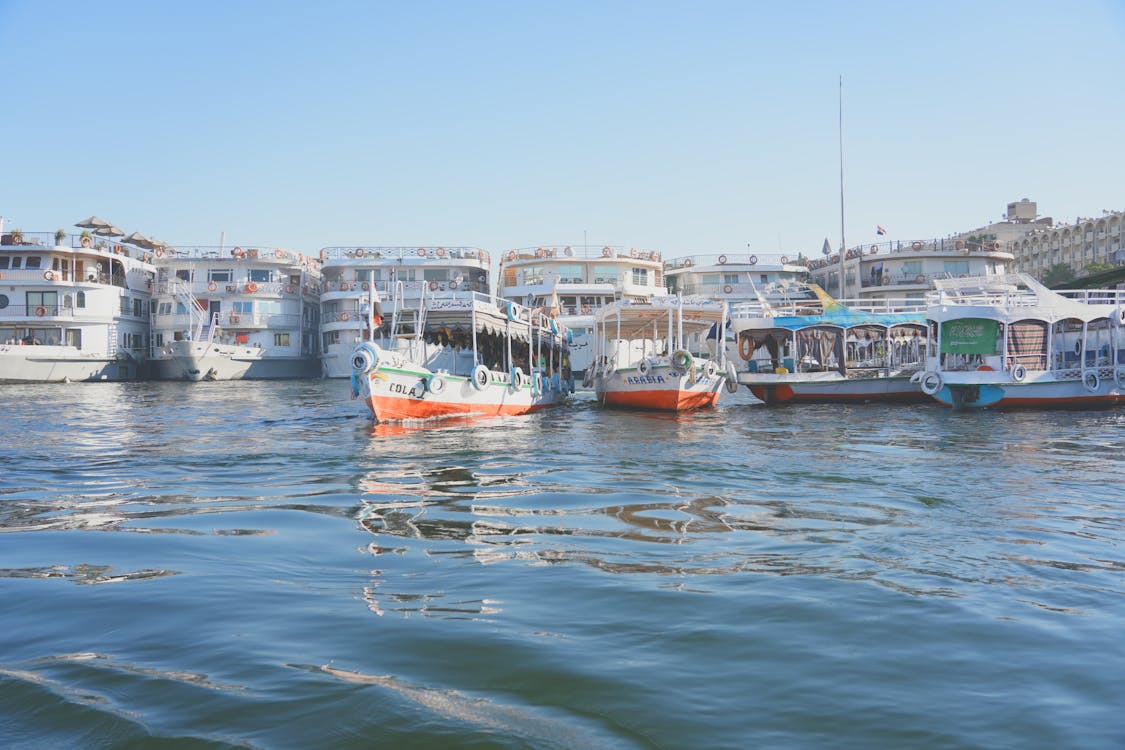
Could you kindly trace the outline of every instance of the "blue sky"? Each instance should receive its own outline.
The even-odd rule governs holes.
[[[738,251],[817,253],[825,236],[839,246],[838,80],[843,75],[846,229],[848,245],[873,241],[876,223],[898,239],[925,238],[975,228],[1000,217],[1008,201],[1029,197],[1056,220],[1125,208],[1125,94],[1125,3],[1087,0],[1068,2],[506,2],[69,2],[0,0],[0,42],[4,111],[0,119],[0,213],[21,229],[51,231],[92,214],[177,244],[242,243],[284,246],[308,252],[327,245],[476,245],[495,251],[540,244],[622,244],[676,255]]]

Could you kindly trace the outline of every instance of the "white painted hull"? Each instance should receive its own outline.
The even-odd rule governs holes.
[[[838,372],[788,373],[780,374],[758,373],[739,373],[738,382],[746,386],[758,399],[768,403],[848,403],[885,402],[923,402],[927,400],[919,385],[910,382],[910,375],[894,375],[886,377],[864,378],[844,378]]]
[[[315,377],[319,374],[317,362],[309,357],[270,357],[263,349],[235,345],[198,343],[183,341],[167,345],[153,362],[155,378],[165,380],[193,380],[287,379]]]
[[[125,381],[140,379],[141,373],[141,364],[134,360],[125,359],[121,360],[103,355],[83,355],[71,347],[59,346],[40,346],[0,345],[0,383],[30,382]]]

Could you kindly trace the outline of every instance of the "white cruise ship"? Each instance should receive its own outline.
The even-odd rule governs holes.
[[[157,271],[152,318],[152,352],[153,376],[160,379],[197,381],[204,380],[272,379],[316,377],[319,373],[315,347],[320,287],[319,259],[288,250],[255,246],[218,247],[156,248],[153,261]]]
[[[428,300],[426,306],[432,308],[443,299],[471,299],[474,293],[491,295],[490,255],[482,249],[470,247],[379,247],[355,246],[322,248],[319,258],[322,263],[323,289],[321,296],[320,354],[323,376],[331,378],[348,378],[353,374],[352,355],[357,345],[364,341],[375,341],[383,349],[396,350],[395,342],[389,340],[392,320],[397,308],[420,309],[424,297]],[[378,299],[383,319],[374,332],[370,331],[370,306],[372,299]]]
[[[498,296],[533,308],[554,309],[557,305],[560,322],[571,331],[570,368],[576,378],[581,378],[592,362],[594,346],[592,335],[596,310],[618,300],[645,302],[669,295],[664,283],[664,269],[660,252],[609,246],[537,246],[510,250],[501,259]]]
[[[145,261],[143,252],[107,237],[83,233],[5,231],[0,219],[0,382],[101,381],[133,380],[143,377],[148,330],[148,311],[154,267]]]

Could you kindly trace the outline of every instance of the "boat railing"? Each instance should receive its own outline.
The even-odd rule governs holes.
[[[973,241],[949,238],[938,238],[923,240],[898,240],[855,246],[845,251],[845,261],[864,259],[870,261],[880,260],[878,256],[911,255],[948,255],[999,254],[1011,258],[1012,254],[1002,250],[999,242],[991,241]],[[814,270],[840,264],[839,252],[823,257],[812,257],[804,260],[809,270]]]
[[[209,245],[188,245],[155,249],[152,255],[159,263],[166,264],[170,259],[213,260],[228,260],[232,262],[258,261],[289,265],[298,265],[317,259],[289,249],[259,245],[238,245],[234,246],[224,245],[217,246]]]
[[[486,269],[491,260],[488,252],[477,247],[415,246],[368,246],[352,245],[321,248],[319,257],[322,262],[333,261],[377,259],[405,260],[410,259],[418,260],[427,259],[458,259],[482,263]]]
[[[256,313],[222,312],[202,315],[204,323],[200,330],[217,326],[221,328],[267,328],[290,329],[298,327],[301,322],[301,316],[296,314],[280,313]],[[189,313],[178,312],[163,314],[157,313],[152,316],[153,325],[158,327],[191,330],[200,320]]]
[[[372,282],[335,279],[325,279],[323,291],[327,295],[336,292],[369,292],[373,284],[375,290],[383,294],[390,294],[399,283],[405,296],[418,297],[427,292],[433,293],[442,292],[463,294],[469,292],[479,293],[488,291],[487,275],[484,281],[465,278],[459,281],[454,280],[442,281],[433,280],[403,281],[395,281],[382,279]]]
[[[662,255],[659,251],[620,246],[602,245],[547,245],[512,249],[502,254],[501,263],[555,258],[581,260],[612,259],[623,259],[654,262],[658,263],[662,261]]]
[[[669,271],[676,269],[686,269],[699,266],[776,266],[797,265],[797,253],[773,253],[731,252],[731,253],[697,254],[670,259],[664,264]]]
[[[68,295],[64,295],[61,301],[53,304],[37,305],[28,305],[10,304],[0,309],[0,319],[41,319],[106,320],[110,318],[142,318],[146,316],[133,316],[131,307],[128,312],[123,312],[115,303],[112,309],[97,309],[93,307],[76,307],[73,301],[67,301]]]

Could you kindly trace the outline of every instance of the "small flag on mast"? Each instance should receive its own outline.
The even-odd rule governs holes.
[[[879,235],[886,235],[887,231],[883,226],[879,225],[877,225],[876,230],[876,234]]]
[[[822,254],[826,256],[831,255],[831,247],[829,242],[827,238],[824,241],[822,248]]]

